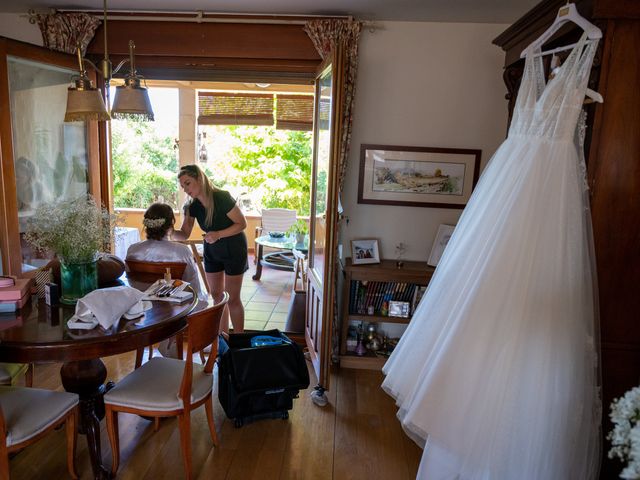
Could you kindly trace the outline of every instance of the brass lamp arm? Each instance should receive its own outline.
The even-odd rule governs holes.
[[[106,84],[108,85],[111,78],[111,68],[110,66],[111,62],[107,60],[108,65],[105,69],[105,59],[102,60],[103,68],[100,68],[89,59],[85,57],[82,57],[80,45],[78,44],[76,47],[76,52],[79,66],[80,78],[88,81],[87,72],[85,67],[87,64],[91,67],[97,72],[104,78]]]
[[[130,59],[124,59],[114,68],[112,73],[115,74],[117,74],[124,65],[128,62],[130,62]]]
[[[128,62],[130,65],[130,71],[128,77],[136,77],[135,58],[134,52],[135,50],[135,44],[133,40],[129,40],[128,47],[129,45],[129,58],[121,61],[113,70],[113,74],[115,74]]]
[[[86,76],[86,72],[85,65],[89,65],[91,67],[102,76],[107,86],[109,85],[113,75],[118,73],[126,63],[132,63],[130,58],[125,59],[118,63],[118,64],[115,68],[111,68],[111,62],[109,62],[109,66],[106,70],[104,67],[104,59],[100,62],[103,64],[103,68],[99,67],[89,59],[81,57],[80,47],[77,47],[77,53],[80,72]]]

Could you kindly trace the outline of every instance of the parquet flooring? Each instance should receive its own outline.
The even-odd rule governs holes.
[[[209,436],[204,408],[197,409],[192,416],[193,471],[195,479],[271,479],[330,480],[365,479],[414,479],[422,451],[405,436],[395,415],[395,403],[379,388],[382,378],[381,372],[339,369],[333,374],[331,388],[328,392],[329,404],[322,409],[314,405],[309,396],[311,388],[300,393],[288,420],[262,420],[237,428],[226,418],[215,393],[215,418],[220,444],[218,448],[213,447]],[[184,478],[176,419],[162,420],[159,432],[154,432],[152,423],[137,416],[120,414],[121,461],[117,479],[147,480],[176,479]],[[18,453],[11,461],[12,479],[67,479],[64,430],[59,430],[47,436],[34,445]],[[34,387],[61,389],[58,364],[36,365]],[[111,380],[116,381],[133,369],[134,355],[130,353],[104,359]],[[82,479],[92,478],[85,438],[80,435],[78,444],[77,465]],[[105,465],[110,465],[111,459],[106,429],[102,421],[102,448]],[[315,376],[311,370],[311,385],[315,385]]]

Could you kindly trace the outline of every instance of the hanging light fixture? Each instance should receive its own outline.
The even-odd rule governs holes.
[[[198,158],[201,163],[205,163],[206,164],[208,160],[208,153],[206,145],[206,132],[203,132],[198,134],[198,139],[200,143],[199,151],[198,152]]]
[[[135,67],[135,56],[134,58],[135,44],[131,39],[129,42],[129,54],[130,70],[128,74],[125,78],[125,84],[121,86],[116,87],[116,92],[113,103],[112,114],[114,118],[125,118],[131,116],[141,116],[144,120],[154,121],[154,116],[149,97],[147,88],[141,86],[141,81],[142,77],[137,74]]]
[[[80,47],[78,47],[77,52],[80,74],[74,81],[74,85],[68,88],[67,106],[64,119],[65,122],[83,121],[90,120],[109,120],[110,116],[103,100],[101,91],[93,86],[91,81],[88,77],[84,65],[84,61],[82,57]]]
[[[131,69],[125,79],[125,85],[116,87],[116,92],[112,112],[115,118],[134,116],[139,117],[143,120],[155,120],[147,89],[141,86],[142,76],[137,74],[134,55],[135,45],[133,41],[129,41],[129,59],[122,60],[114,70],[108,55],[107,42],[107,0],[103,0],[104,10],[103,30],[104,34],[104,55],[99,68],[89,60],[82,57],[80,47],[77,48],[80,71],[78,78],[74,80],[74,85],[68,88],[67,110],[65,114],[65,122],[93,120],[110,120],[110,116],[103,100],[100,90],[94,88],[84,69],[85,62],[90,65],[103,76],[108,101],[110,82],[114,73],[116,73],[129,61]]]

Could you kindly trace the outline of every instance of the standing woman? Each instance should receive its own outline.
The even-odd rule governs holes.
[[[248,269],[247,252],[247,241],[244,231],[247,225],[244,215],[228,192],[214,187],[201,169],[196,165],[186,165],[181,167],[178,176],[181,187],[190,198],[184,208],[184,220],[180,230],[175,230],[172,239],[177,240],[187,240],[192,232],[195,218],[204,233],[204,264],[207,283],[215,302],[220,301],[225,290],[229,293],[228,308],[235,334],[244,332],[244,310],[240,296],[244,272]],[[222,325],[223,332],[228,332],[229,327],[227,315]]]

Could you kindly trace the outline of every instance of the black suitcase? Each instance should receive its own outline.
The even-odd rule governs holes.
[[[245,423],[262,418],[288,418],[288,411],[293,407],[293,399],[297,397],[299,390],[309,387],[309,376],[302,349],[278,330],[268,331],[230,335],[226,345],[220,340],[220,349],[221,355],[218,362],[219,400],[228,418],[235,420],[235,426],[240,427]],[[283,343],[278,345],[251,347],[251,339],[260,335],[282,338]]]

